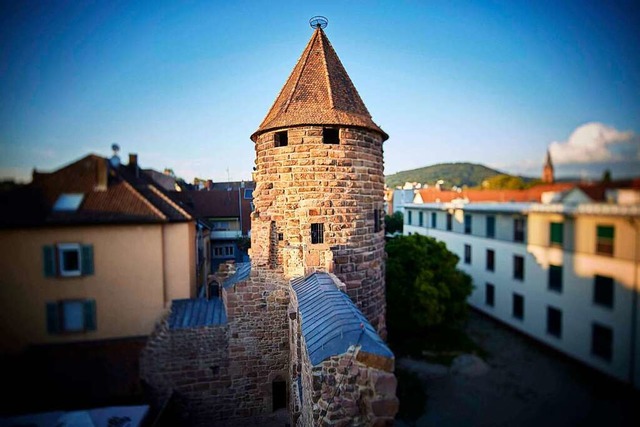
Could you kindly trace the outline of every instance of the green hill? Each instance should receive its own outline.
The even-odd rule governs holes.
[[[421,183],[434,184],[439,180],[443,180],[446,187],[459,186],[466,186],[470,187],[479,186],[485,179],[505,173],[487,167],[483,165],[470,163],[443,163],[411,170],[398,172],[385,177],[387,186],[391,188],[402,185],[406,182],[417,182]]]

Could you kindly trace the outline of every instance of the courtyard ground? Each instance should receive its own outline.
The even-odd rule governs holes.
[[[414,420],[398,419],[396,426],[523,426],[549,427],[560,426],[640,426],[640,393],[627,386],[602,375],[546,347],[479,313],[472,311],[466,328],[467,334],[487,352],[484,360],[474,357],[465,356],[449,367],[401,357],[397,362],[398,368],[419,379],[426,393],[426,401],[421,415]]]

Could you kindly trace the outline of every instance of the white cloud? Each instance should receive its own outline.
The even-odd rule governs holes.
[[[612,127],[596,122],[591,122],[580,126],[575,129],[566,141],[552,142],[549,147],[554,164],[565,164],[626,161],[633,160],[640,160],[640,136],[632,131],[620,131]]]

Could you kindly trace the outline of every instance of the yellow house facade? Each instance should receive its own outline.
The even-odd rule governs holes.
[[[16,216],[3,218],[0,236],[0,296],[0,353],[18,352],[31,345],[51,344],[145,336],[150,334],[170,304],[171,300],[194,297],[196,292],[196,226],[191,216],[150,182],[129,178],[126,167],[109,165],[107,159],[89,156],[61,170],[35,178],[27,195],[15,196],[7,206],[19,211],[20,204],[31,209],[34,193],[42,197],[43,216],[30,218],[27,224]],[[106,171],[108,185],[102,188],[91,182],[78,186],[86,169],[92,176]],[[69,193],[83,199],[78,203],[58,209]]]

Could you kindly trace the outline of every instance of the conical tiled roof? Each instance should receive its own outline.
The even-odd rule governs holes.
[[[389,136],[374,123],[365,105],[321,27],[317,28],[273,105],[258,129],[250,138],[255,141],[259,134],[278,128],[302,125],[342,125],[366,128],[381,133],[385,141]]]

